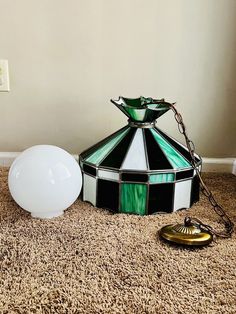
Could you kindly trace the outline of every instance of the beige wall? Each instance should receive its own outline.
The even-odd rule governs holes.
[[[143,96],[163,97],[171,101],[177,101],[179,110],[183,113],[191,138],[195,141],[199,154],[210,157],[228,157],[236,155],[235,137],[236,100],[236,0],[7,0],[0,0],[0,59],[9,59],[11,86],[11,93],[0,93],[0,151],[20,151],[31,145],[46,143],[60,146],[74,153],[81,151],[105,136],[123,126],[126,122],[125,116],[109,102],[110,98],[122,95],[129,97]],[[180,139],[172,114],[168,113],[158,121],[161,128]]]

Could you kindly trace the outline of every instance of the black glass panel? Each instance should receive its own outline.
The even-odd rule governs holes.
[[[84,193],[84,188],[83,183],[81,189],[79,196],[79,200],[80,198],[83,202],[84,201],[83,197]],[[84,179],[83,178],[83,180],[84,180]]]
[[[106,180],[104,180],[98,179],[97,188],[97,207],[112,209],[114,211],[118,211],[119,205],[119,183]]]
[[[128,150],[130,144],[133,138],[135,131],[136,133],[136,128],[130,128],[130,129],[126,135],[120,142],[112,151],[103,161],[100,165],[100,166],[118,168],[119,170]]]
[[[191,207],[195,202],[199,201],[200,184],[198,176],[195,176],[192,180],[191,198],[190,205]]]
[[[187,178],[193,177],[194,170],[193,169],[191,170],[184,171],[178,172],[176,174],[176,180],[179,180]]]
[[[84,172],[90,174],[94,176],[96,176],[96,168],[90,166],[86,164],[83,164],[83,168]]]
[[[162,184],[150,185],[149,188],[149,194],[148,213],[151,214],[160,211],[169,213],[173,211],[174,189],[174,184],[168,184],[170,183],[166,184]]]
[[[147,152],[148,156],[149,166],[151,170],[158,169],[156,170],[163,169],[173,169],[171,165],[165,155],[160,148],[158,144],[154,138],[150,130],[148,129],[144,129],[145,138],[146,142]]]
[[[140,174],[126,173],[122,173],[121,177],[122,181],[126,181],[139,182],[147,182],[148,180],[148,175],[144,174]]]
[[[124,101],[127,105],[135,108],[139,108],[142,107],[141,100],[140,96],[139,98],[128,98],[122,97]]]
[[[189,161],[191,161],[191,156],[187,149],[186,149],[179,144],[159,129],[157,127],[156,129],[170,144],[175,148]],[[196,157],[195,158],[195,159],[198,163],[200,160]]]

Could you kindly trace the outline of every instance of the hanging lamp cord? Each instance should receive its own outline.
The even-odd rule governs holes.
[[[225,238],[230,238],[234,230],[234,224],[224,210],[221,205],[219,205],[212,193],[204,182],[198,167],[198,162],[195,156],[195,147],[193,141],[189,139],[187,134],[186,127],[183,121],[182,115],[177,110],[174,103],[165,102],[164,99],[160,100],[155,100],[153,98],[150,104],[164,104],[169,106],[173,112],[176,121],[178,125],[179,132],[184,136],[187,147],[191,157],[191,162],[192,166],[196,172],[200,182],[201,190],[204,195],[208,200],[215,212],[220,218],[221,223],[223,223],[225,228],[222,230],[218,231],[208,225],[203,223],[202,221],[197,218],[187,216],[185,219],[185,225],[189,225],[193,224],[198,225],[200,229],[205,230],[218,237]]]

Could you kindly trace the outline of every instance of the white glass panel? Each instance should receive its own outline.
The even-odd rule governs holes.
[[[122,105],[120,104],[124,104],[123,98],[119,98],[118,100],[114,100],[116,103]]]
[[[118,172],[114,172],[102,170],[99,170],[98,173],[98,177],[100,178],[111,179],[117,181],[119,180],[119,174]]]
[[[179,182],[175,184],[175,188],[174,205],[174,211],[175,211],[182,208],[189,208],[190,206],[190,198],[191,192],[192,180],[187,180],[185,181]]]
[[[96,205],[96,187],[97,189],[96,179],[92,177],[85,174],[84,175],[83,192],[83,199],[84,201],[88,201],[94,205],[95,207]]]
[[[133,140],[129,149],[126,157],[121,168],[122,169],[142,170],[147,170],[147,165],[145,153],[144,142],[143,138],[142,129],[137,129]]]

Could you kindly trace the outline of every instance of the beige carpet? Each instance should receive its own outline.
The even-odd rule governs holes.
[[[163,225],[182,220],[187,211],[167,215],[139,217],[134,215],[112,214],[105,210],[97,209],[78,200],[62,217],[46,221],[31,218],[29,214],[18,207],[10,197],[7,185],[7,169],[0,169],[0,313],[125,313],[184,313],[236,313],[236,245],[235,234],[232,239],[220,240],[208,247],[200,249],[187,249],[169,246],[161,242],[156,235],[158,229]],[[205,176],[208,184],[219,200],[236,221],[235,201],[236,197],[236,178],[232,175],[222,175],[210,174]],[[203,199],[187,213],[203,219],[207,223],[216,226],[216,217],[210,209],[206,208],[207,202]]]

